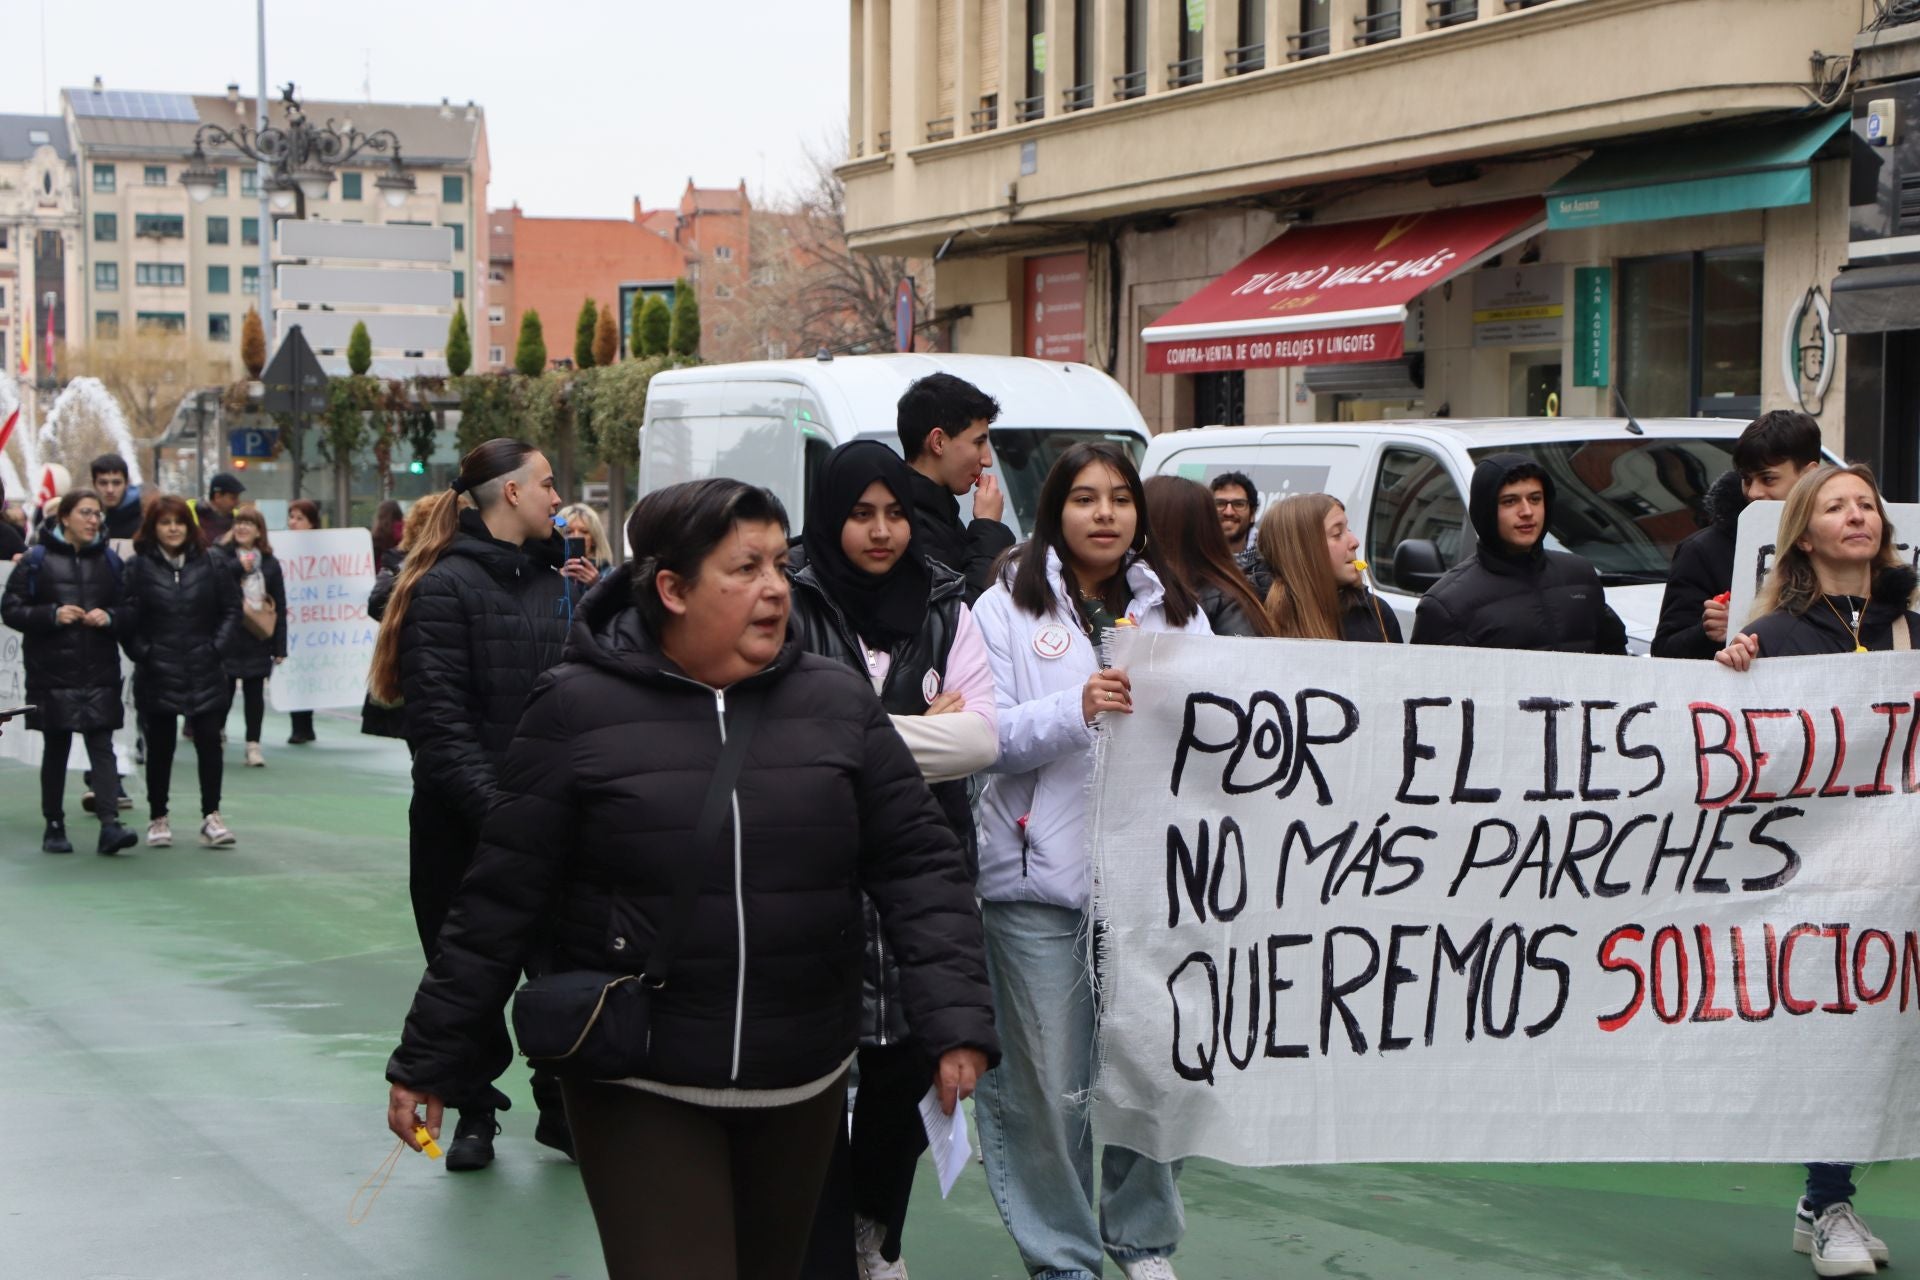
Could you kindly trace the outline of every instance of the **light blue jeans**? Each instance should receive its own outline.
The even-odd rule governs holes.
[[[1180,1165],[1159,1163],[1111,1144],[1102,1153],[1098,1219],[1093,1210],[1094,1136],[1087,1107],[1092,1078],[1095,1004],[1088,975],[1088,916],[1082,911],[1034,903],[984,903],[982,911],[1002,1060],[978,1085],[975,1111],[991,1194],[1031,1276],[1039,1280],[1093,1280],[1101,1275],[1103,1249],[1119,1261],[1172,1253],[1184,1233],[1184,1213],[1177,1186]]]

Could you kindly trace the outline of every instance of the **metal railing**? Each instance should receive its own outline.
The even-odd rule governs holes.
[[[1326,55],[1330,52],[1330,28],[1322,27],[1302,30],[1288,35],[1288,57],[1291,62]]]
[[[1398,39],[1401,34],[1401,12],[1397,7],[1380,12],[1356,15],[1354,19],[1356,45],[1367,46]]]
[[[1478,15],[1478,0],[1427,0],[1427,24],[1429,29],[1441,29],[1475,20]]]
[[[990,131],[998,127],[998,101],[997,94],[982,96],[979,107],[970,112],[971,131],[975,133]]]
[[[877,149],[880,154],[889,153],[892,149],[892,135],[890,130],[879,132],[877,139]]]
[[[1045,114],[1045,99],[1044,94],[1015,100],[1014,119],[1016,123],[1024,123],[1042,119]]]
[[[1227,75],[1239,75],[1264,69],[1266,65],[1266,47],[1263,41],[1227,50],[1225,56],[1225,70]]]
[[[1505,0],[1505,9],[1509,12],[1532,7],[1548,2],[1548,0]]]
[[[927,121],[925,140],[929,143],[950,140],[955,136],[955,119],[952,115]]]
[[[1173,62],[1168,65],[1169,87],[1176,88],[1199,84],[1204,79],[1204,57],[1195,57]]]
[[[1091,83],[1066,87],[1062,92],[1062,103],[1064,112],[1072,112],[1087,109],[1093,105],[1094,91]]]
[[[1147,93],[1147,74],[1144,68],[1115,76],[1113,81],[1116,100],[1122,101],[1143,96]]]

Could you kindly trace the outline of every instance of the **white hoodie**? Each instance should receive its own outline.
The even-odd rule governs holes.
[[[978,814],[979,896],[986,901],[1034,901],[1085,910],[1089,899],[1090,863],[1085,824],[1096,730],[1082,716],[1082,687],[1099,669],[1098,655],[1074,612],[1066,604],[1058,556],[1050,550],[1046,569],[1053,602],[1047,617],[1038,619],[1015,604],[1005,577],[974,605],[975,620],[986,642],[998,709],[999,758],[981,796]],[[1136,559],[1126,571],[1133,598],[1125,616],[1143,630],[1212,634],[1205,615],[1197,611],[1183,628],[1170,625],[1163,612],[1164,588],[1151,568]]]

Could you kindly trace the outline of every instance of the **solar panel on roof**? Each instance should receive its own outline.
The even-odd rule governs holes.
[[[91,90],[69,90],[68,95],[77,116],[183,123],[195,123],[199,119],[191,95],[184,94],[113,90],[98,92]]]

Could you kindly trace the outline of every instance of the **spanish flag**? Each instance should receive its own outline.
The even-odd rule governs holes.
[[[24,379],[32,374],[32,327],[30,323],[21,329],[22,338],[20,352],[19,375]]]

